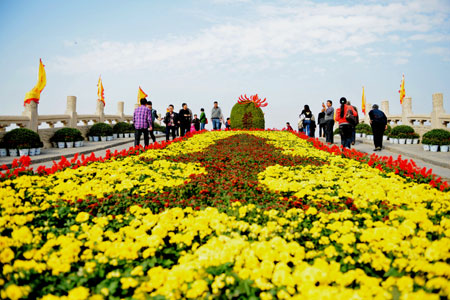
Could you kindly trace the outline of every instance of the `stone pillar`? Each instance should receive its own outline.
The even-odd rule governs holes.
[[[381,108],[380,106],[381,111],[383,111],[387,117],[388,116],[390,115],[389,108],[389,101],[387,100],[382,100],[381,103]]]
[[[117,104],[117,115],[119,116],[120,122],[123,122],[124,120],[124,103],[123,101],[119,101]]]
[[[412,98],[410,97],[406,97],[403,99],[402,110],[402,124],[405,125],[413,125],[408,122],[407,117],[412,116]]]
[[[38,105],[36,102],[32,101],[29,103],[25,104],[25,106],[24,110],[22,114],[23,116],[27,116],[29,118],[29,122],[28,129],[30,129],[36,132],[38,131],[38,113],[37,108],[38,110]]]
[[[440,122],[439,117],[441,114],[445,114],[445,112],[443,104],[443,94],[441,93],[436,93],[432,95],[432,104],[433,106],[431,116],[431,127],[434,128],[445,128],[446,126]]]
[[[105,105],[104,104],[101,100],[97,100],[96,116],[97,114],[99,117],[99,122],[104,122],[105,118],[104,115],[104,109]]]
[[[67,125],[68,127],[75,128],[77,127],[78,120],[77,119],[76,103],[77,99],[76,96],[67,96],[67,104],[65,114],[68,115],[69,115],[70,119],[68,124]]]

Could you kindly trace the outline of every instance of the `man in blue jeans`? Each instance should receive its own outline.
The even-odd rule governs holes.
[[[140,101],[140,106],[135,109],[133,116],[133,121],[135,129],[135,146],[140,145],[140,138],[143,133],[144,136],[144,145],[147,146],[149,145],[149,129],[152,130],[152,125],[151,110],[146,106],[147,102],[147,98],[141,98]]]
[[[211,113],[211,118],[213,125],[213,130],[220,130],[221,128],[221,122],[223,121],[223,117],[221,109],[218,107],[218,103],[216,100],[214,103],[214,106]]]

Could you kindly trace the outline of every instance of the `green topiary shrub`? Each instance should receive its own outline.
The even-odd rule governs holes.
[[[396,138],[403,139],[414,138],[415,134],[414,130],[411,126],[405,125],[399,125],[394,127],[393,127],[389,135],[390,138]]]
[[[363,133],[368,134],[372,134],[372,130],[370,125],[364,123],[360,123],[355,126],[355,132],[363,134]]]
[[[387,129],[384,131],[384,135],[389,136],[390,133],[392,129],[393,128],[389,125],[387,125]]]
[[[113,132],[116,133],[127,133],[129,129],[129,124],[125,122],[117,122],[113,127]]]
[[[42,143],[38,134],[30,129],[22,128],[17,128],[6,133],[3,138],[3,142],[6,148],[11,149],[41,148]]]
[[[113,130],[111,126],[109,124],[103,123],[96,123],[91,127],[89,131],[88,136],[110,136],[113,134]]]
[[[422,140],[422,144],[435,145],[450,145],[450,132],[446,130],[442,129],[434,129],[430,131],[429,131],[423,135]]]
[[[264,114],[261,108],[256,106],[253,102],[249,102],[247,103],[237,103],[233,106],[230,117],[231,125],[231,129],[265,129],[265,123]]]
[[[71,142],[80,141],[84,140],[82,134],[78,129],[74,128],[63,128],[56,131],[50,140],[52,142],[58,143],[59,142]]]
[[[335,135],[340,135],[340,129],[338,128],[336,128],[333,133]]]
[[[166,127],[159,124],[158,123],[154,123],[153,130],[156,131],[165,132],[166,128]]]

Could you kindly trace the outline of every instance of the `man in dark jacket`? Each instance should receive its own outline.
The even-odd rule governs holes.
[[[190,109],[188,109],[188,107],[186,103],[184,103],[182,104],[182,108],[179,112],[179,116],[180,126],[181,131],[180,135],[183,136],[188,132],[190,131],[191,124],[192,118],[192,113]]]
[[[385,114],[380,110],[377,104],[372,105],[372,109],[369,113],[370,123],[372,128],[374,139],[374,143],[375,147],[374,151],[381,151],[382,149],[383,135],[387,127],[387,118]]]
[[[172,134],[172,139],[175,139],[176,135],[176,129],[180,122],[179,123],[179,118],[177,113],[173,111],[174,107],[171,103],[168,108],[169,111],[167,112],[165,117],[164,118],[164,122],[166,125],[166,141],[169,141],[169,136],[171,132]]]
[[[318,114],[318,118],[319,130],[319,137],[324,137],[325,135],[325,113],[326,112],[322,111]]]

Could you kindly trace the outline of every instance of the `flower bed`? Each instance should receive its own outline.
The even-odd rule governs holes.
[[[103,159],[92,156],[62,160],[52,168],[39,168],[36,174],[29,167],[29,157],[16,161],[12,169],[1,172],[0,191],[1,218],[0,285],[2,298],[84,299],[159,298],[176,299],[205,297],[283,299],[294,297],[301,299],[433,298],[446,297],[450,294],[450,196],[448,184],[410,161],[364,154],[335,146],[329,147],[315,140],[289,132],[265,131],[220,131],[202,133],[170,143],[154,144],[146,152],[141,148],[107,154]]]

